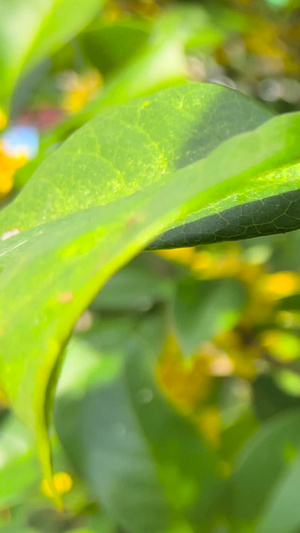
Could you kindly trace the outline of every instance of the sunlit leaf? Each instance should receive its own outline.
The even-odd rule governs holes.
[[[2,237],[0,252],[1,313],[0,318],[1,342],[1,375],[8,397],[19,414],[38,433],[40,454],[50,474],[47,432],[47,404],[51,399],[53,386],[60,362],[59,357],[68,339],[75,321],[103,284],[117,269],[174,222],[202,209],[219,210],[221,206],[244,202],[253,192],[253,183],[257,184],[254,192],[269,200],[275,192],[295,191],[299,177],[290,162],[299,158],[299,142],[300,118],[298,114],[275,118],[253,132],[226,141],[205,160],[197,160],[210,151],[223,139],[267,119],[269,114],[238,93],[216,86],[191,85],[161,92],[148,99],[142,99],[125,106],[113,108],[89,123],[68,140],[58,151],[43,164],[23,192],[11,206],[1,212],[0,221]],[[291,175],[287,178],[285,174],[273,182],[274,170],[282,165],[290,165]],[[269,228],[270,212],[265,211],[266,224]],[[225,113],[220,123],[220,113]]]

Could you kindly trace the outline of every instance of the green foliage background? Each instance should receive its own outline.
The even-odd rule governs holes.
[[[0,520],[2,533],[95,533],[297,533],[300,529],[300,362],[300,233],[300,180],[299,176],[300,100],[300,4],[296,1],[215,0],[195,3],[146,0],[84,0],[0,0],[0,113],[4,134],[0,147],[0,370],[1,392],[0,429]],[[5,127],[27,123],[39,129],[39,153],[27,161],[5,153]]]

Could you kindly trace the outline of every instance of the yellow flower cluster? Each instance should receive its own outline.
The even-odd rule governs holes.
[[[293,272],[282,272],[268,273],[264,265],[264,257],[256,261],[245,256],[238,244],[234,243],[225,246],[213,247],[209,250],[188,248],[157,252],[161,256],[183,266],[197,279],[214,279],[228,277],[239,279],[247,288],[249,294],[247,305],[240,318],[239,323],[234,329],[226,331],[205,343],[191,359],[185,361],[174,338],[169,339],[157,366],[157,380],[161,389],[176,407],[194,420],[201,431],[212,445],[217,445],[221,426],[219,408],[211,403],[211,394],[216,376],[228,376],[233,375],[245,381],[253,380],[263,366],[273,360],[275,364],[284,364],[300,355],[300,342],[293,334],[286,331],[264,329],[261,333],[254,333],[256,325],[272,323],[285,326],[293,323],[294,313],[278,311],[277,304],[280,299],[300,292],[300,274]]]
[[[170,398],[177,406],[182,411],[186,414],[191,414],[197,405],[207,398],[210,390],[209,359],[205,354],[200,354],[191,359],[185,360],[182,356],[174,338],[170,337],[167,341],[161,360],[157,368],[157,378],[161,387]]]
[[[14,183],[14,175],[17,169],[18,169],[25,165],[27,161],[27,159],[24,155],[20,155],[13,157],[7,154],[4,149],[0,143],[0,199],[5,197],[12,190]]]
[[[221,427],[220,414],[218,407],[209,404],[208,399],[211,392],[213,371],[211,366],[212,362],[211,356],[207,353],[199,353],[189,360],[184,360],[174,338],[169,336],[166,344],[164,352],[156,368],[156,375],[157,381],[161,389],[174,405],[184,414],[191,417],[202,434],[211,445],[216,446],[219,444],[220,431]]]

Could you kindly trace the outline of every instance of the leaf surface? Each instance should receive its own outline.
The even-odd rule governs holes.
[[[74,322],[111,275],[166,228],[201,209],[210,209],[234,190],[241,203],[244,198],[237,193],[254,170],[259,174],[296,160],[300,155],[299,141],[300,114],[275,118],[254,131],[229,140],[211,153],[208,157],[190,164],[191,159],[199,158],[214,148],[220,139],[216,135],[219,112],[224,111],[228,125],[245,128],[238,119],[234,121],[228,117],[233,113],[228,102],[237,110],[240,101],[241,113],[252,116],[248,126],[266,119],[265,112],[250,101],[234,92],[219,87],[192,85],[175,89],[108,111],[82,128],[42,165],[17,200],[1,213],[0,278],[1,303],[0,310],[0,372],[7,394],[17,412],[37,432],[40,454],[49,475],[50,469],[47,429],[48,411],[60,362],[60,356],[69,338]],[[299,181],[297,176],[276,185],[284,190],[293,189]],[[271,180],[264,180],[264,196],[271,194],[276,189]],[[223,125],[218,135],[229,136],[232,129]],[[209,127],[207,122],[214,110],[216,122]],[[262,139],[272,140],[262,147]]]
[[[266,530],[263,524],[272,522],[273,496],[276,498],[277,491],[284,490],[289,481],[288,470],[292,464],[291,460],[297,457],[300,442],[299,433],[300,420],[299,415],[299,407],[287,413],[274,417],[247,442],[238,459],[231,479],[233,511],[234,518],[239,521],[253,523],[267,512],[266,516],[263,520],[260,532],[274,531],[272,527]],[[274,529],[279,532],[294,531],[290,529]]]
[[[223,141],[234,135],[253,129],[271,117],[270,113],[253,101],[234,91],[216,85],[189,84],[168,89],[145,98],[137,99],[125,105],[111,107],[89,122],[74,134],[51,156],[42,163],[13,204],[0,213],[0,234],[15,228],[23,230],[93,206],[102,205],[133,193],[161,180],[167,174],[197,161],[206,156]]]

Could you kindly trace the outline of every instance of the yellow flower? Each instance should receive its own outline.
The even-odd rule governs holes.
[[[267,274],[261,278],[259,287],[262,294],[271,299],[276,299],[286,297],[296,293],[300,290],[300,274],[293,272],[286,272],[279,272],[272,274]]]
[[[211,385],[210,366],[210,357],[205,354],[198,354],[187,360],[182,357],[174,339],[169,337],[163,355],[158,364],[156,371],[157,380],[161,389],[177,407],[180,410],[186,414],[190,414],[194,411],[198,404],[206,399],[209,394]]]
[[[195,256],[195,249],[193,248],[177,248],[179,249],[174,249],[157,251],[156,253],[160,256],[166,259],[179,264],[187,266],[191,266]]]
[[[257,343],[247,343],[239,333],[240,332],[232,330],[219,335],[215,339],[216,344],[220,349],[225,351],[232,365],[232,373],[237,376],[247,380],[251,380],[257,375],[257,362],[260,356],[260,345]]]
[[[73,481],[71,477],[68,473],[64,472],[60,472],[53,475],[53,483],[56,490],[59,495],[65,494],[70,491],[73,485]],[[44,495],[50,498],[53,496],[52,491],[47,480],[44,478],[41,484],[41,489]]]
[[[212,446],[216,447],[220,444],[221,422],[220,409],[216,406],[208,406],[199,412],[196,418],[201,432],[206,439]]]
[[[11,157],[6,154],[0,144],[0,198],[5,197],[11,190],[13,188],[15,171],[25,165],[27,161],[26,156],[22,155],[15,157]]]
[[[8,119],[7,121],[7,116],[4,111],[0,108],[0,130],[3,130],[7,125]]]
[[[101,75],[98,71],[91,69],[82,76],[78,76],[74,73],[67,78],[65,85],[66,89],[66,93],[61,106],[69,113],[75,113],[79,111],[90,101],[92,97],[101,86],[103,82]]]

